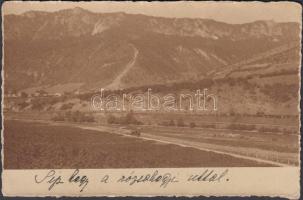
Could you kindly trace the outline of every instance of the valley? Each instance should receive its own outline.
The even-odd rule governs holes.
[[[48,12],[29,11],[19,15],[11,14],[4,16],[4,70],[3,99],[5,168],[14,169],[67,168],[75,167],[88,168],[197,167],[228,167],[275,166],[286,167],[299,165],[300,116],[299,103],[301,57],[300,52],[300,24],[293,22],[277,22],[269,20],[262,20],[240,24],[230,24],[209,19],[156,17],[138,14],[116,13],[96,13],[80,8]],[[102,109],[96,109],[94,98],[99,96]],[[201,98],[199,103],[195,102],[197,96]],[[27,156],[20,157],[25,152]]]

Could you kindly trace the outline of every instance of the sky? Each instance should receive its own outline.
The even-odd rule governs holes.
[[[136,14],[143,14],[153,16],[169,17],[204,18],[208,18],[223,22],[235,24],[251,22],[258,20],[273,20],[277,22],[301,22],[301,8],[300,4],[291,2],[272,2],[268,3],[260,2],[210,2],[188,2],[183,1],[179,2],[99,2],[50,2],[51,1],[45,2],[26,2],[17,1],[13,2],[5,2],[2,8],[3,14],[21,14],[27,11],[35,10],[51,12],[69,8],[80,7],[96,13],[121,12]]]

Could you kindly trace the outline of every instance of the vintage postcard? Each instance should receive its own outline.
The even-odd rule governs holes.
[[[294,2],[184,2],[63,2],[35,2],[9,1],[2,4],[2,117],[2,192],[6,196],[260,196],[300,198],[300,128],[301,14],[301,5]]]

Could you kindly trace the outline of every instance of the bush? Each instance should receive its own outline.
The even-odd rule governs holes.
[[[90,92],[90,93],[79,94],[78,97],[80,100],[84,101],[88,101],[89,102],[94,94],[95,95],[97,94],[93,93]]]
[[[264,116],[266,114],[262,111],[259,111],[255,114],[258,116]]]
[[[189,125],[190,128],[195,128],[196,126],[197,125],[193,122],[192,121]]]
[[[127,113],[127,114],[124,119],[122,117],[122,120],[121,120],[123,124],[131,124],[140,125],[143,123],[139,121],[134,117],[134,116],[132,112],[131,112]]]
[[[170,126],[175,126],[175,124],[174,120],[169,120],[171,121],[167,124]]]
[[[45,105],[45,103],[42,99],[36,98],[38,99],[34,99],[32,102],[32,109],[35,110],[42,110]]]
[[[119,124],[119,122],[118,118],[112,115],[109,115],[107,118],[107,123],[112,124]]]
[[[35,110],[41,110],[45,107],[50,105],[54,105],[56,103],[60,101],[63,101],[59,98],[52,97],[46,98],[38,98],[40,97],[32,99],[31,103],[32,105],[32,109]]]
[[[72,103],[66,103],[68,104],[63,104],[60,109],[62,110],[66,110],[70,109],[75,105]]]
[[[61,113],[57,114],[50,119],[53,121],[65,121],[65,117],[61,114],[59,114]]]
[[[61,121],[78,122],[95,122],[95,119],[93,115],[91,114],[86,114],[79,111],[71,112],[73,111],[68,111],[63,114],[60,113],[56,115],[51,119],[54,121]]]
[[[83,116],[82,120],[85,122],[95,122],[96,121],[93,115],[91,114],[87,114]]]
[[[177,126],[182,127],[186,126],[185,125],[184,122],[182,118],[179,118],[177,122]]]
[[[85,122],[85,114],[79,111],[73,111],[75,112],[69,111],[68,110],[65,114],[66,121],[77,122]]]
[[[107,122],[110,124],[119,124],[126,125],[131,124],[138,125],[142,125],[143,123],[135,118],[133,113],[131,112],[129,113],[127,113],[126,116],[118,117],[112,116],[114,115],[109,115],[107,119]]]
[[[295,84],[287,85],[279,83],[274,83],[276,84],[269,85],[265,85],[259,90],[263,93],[271,98],[275,101],[284,103],[292,99],[293,98],[297,98],[298,92],[299,90],[298,85]]]
[[[24,109],[26,107],[30,105],[30,104],[26,102],[21,102],[23,103],[19,103],[18,106],[21,108],[19,109]]]
[[[24,92],[21,92],[21,97],[24,98],[28,97],[28,94]]]

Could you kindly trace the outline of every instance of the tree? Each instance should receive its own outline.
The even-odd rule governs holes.
[[[107,119],[107,122],[110,124],[117,124],[118,122],[117,118],[115,116],[111,115],[109,115]]]
[[[195,128],[196,126],[195,122],[191,122],[189,126],[191,127],[189,128]]]
[[[28,97],[28,94],[24,92],[21,92],[20,95],[23,99],[24,98]]]
[[[175,124],[174,120],[171,119],[169,123],[169,126],[175,126]]]
[[[177,122],[177,126],[182,127],[186,126],[185,125],[184,122],[182,118],[179,118]]]
[[[135,118],[133,111],[131,111],[125,116],[124,120],[122,120],[124,124],[133,124],[140,125],[143,123],[139,121]]]

